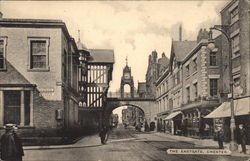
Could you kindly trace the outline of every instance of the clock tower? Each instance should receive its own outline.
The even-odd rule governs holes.
[[[124,98],[124,85],[128,84],[130,86],[131,98],[135,97],[134,96],[134,85],[133,76],[131,74],[131,68],[128,66],[127,59],[126,57],[126,65],[123,69],[123,74],[121,78],[120,90],[121,94],[121,98]]]

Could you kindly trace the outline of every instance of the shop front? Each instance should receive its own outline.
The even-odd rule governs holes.
[[[182,131],[181,128],[182,116],[182,112],[180,111],[175,111],[177,112],[173,112],[166,116],[166,118],[164,118],[165,122],[165,124],[167,131],[174,135],[181,135]]]
[[[214,125],[214,130],[215,132],[219,125],[220,126],[223,127],[224,133],[224,141],[226,142],[230,141],[230,128],[231,110],[231,106],[230,102],[224,102],[217,108],[209,114],[204,117],[207,119],[213,119]],[[236,132],[235,130],[236,137],[236,141],[238,141],[237,135],[239,130],[238,126],[242,123],[247,132],[247,144],[250,145],[250,101],[250,97],[244,97],[246,98],[235,99],[234,102],[234,109],[236,128]]]

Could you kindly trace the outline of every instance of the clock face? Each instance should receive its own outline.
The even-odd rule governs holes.
[[[125,73],[124,76],[125,79],[130,79],[130,74],[129,73]]]

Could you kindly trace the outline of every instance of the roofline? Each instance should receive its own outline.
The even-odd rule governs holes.
[[[231,6],[231,5],[237,1],[238,0],[232,0],[228,2],[227,2],[223,8],[221,9],[220,13],[224,12],[224,10],[225,10]]]
[[[165,77],[166,78],[170,72],[169,69],[169,65],[164,72],[155,82],[155,83],[157,87]]]
[[[39,28],[61,28],[65,34],[68,40],[72,39],[69,33],[65,23],[61,20],[55,19],[23,19],[7,18],[3,18],[1,19],[0,20],[0,27],[16,27],[14,28],[22,27]]]
[[[206,39],[204,39],[198,43],[186,56],[181,63],[181,64],[185,64],[183,63],[187,62],[187,59],[188,61],[190,57],[194,55],[197,51],[198,50],[202,47],[201,46],[207,45],[208,41],[203,41]]]

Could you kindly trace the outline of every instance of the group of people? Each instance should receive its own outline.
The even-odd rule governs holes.
[[[246,154],[246,149],[247,137],[247,133],[245,128],[244,127],[242,123],[241,125],[240,123],[239,128],[237,132],[237,140],[240,145],[241,143],[242,153]],[[225,136],[225,133],[222,127],[220,126],[219,125],[216,135],[218,141],[219,149],[223,149],[224,148],[223,146],[223,142],[225,139],[224,140]]]
[[[5,128],[5,133],[1,136],[0,143],[0,155],[2,160],[5,161],[22,161],[22,157],[24,156],[24,153],[21,140],[18,136],[17,133],[18,128],[17,127],[15,124],[6,124],[4,128]]]

